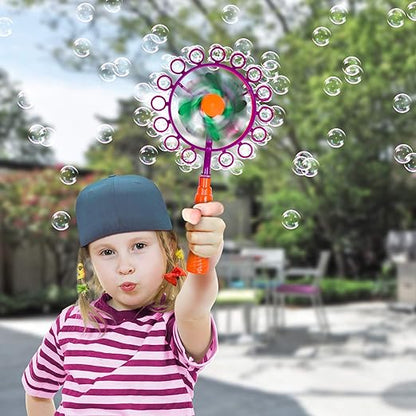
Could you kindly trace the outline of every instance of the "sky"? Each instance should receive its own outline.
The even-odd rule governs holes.
[[[83,71],[79,72],[63,67],[53,58],[50,52],[43,50],[38,46],[59,46],[59,35],[42,22],[42,17],[46,12],[45,7],[37,7],[27,8],[17,13],[11,9],[5,8],[0,2],[0,17],[9,17],[13,20],[12,34],[7,37],[0,37],[0,68],[4,69],[17,90],[26,92],[35,104],[31,110],[22,110],[41,117],[45,126],[53,127],[56,131],[56,140],[53,148],[58,163],[73,164],[80,168],[85,165],[84,153],[92,142],[96,141],[95,137],[98,126],[102,124],[96,117],[116,117],[118,108],[118,100],[132,97],[134,90],[134,80],[126,78],[117,78],[114,82],[108,83],[100,79],[97,73]]]

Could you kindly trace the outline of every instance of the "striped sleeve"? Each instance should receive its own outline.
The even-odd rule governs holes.
[[[181,364],[190,370],[200,370],[210,363],[218,350],[218,335],[214,319],[211,314],[211,343],[204,357],[198,362],[188,355],[180,337],[175,316],[173,313],[167,324],[168,337],[168,341],[173,352]]]
[[[48,332],[43,339],[39,348],[25,369],[21,380],[24,388],[27,394],[33,396],[43,398],[52,398],[61,387],[65,379],[66,375],[63,364],[64,360],[63,354],[60,347],[58,339],[58,335],[65,321],[65,318],[70,307],[64,309],[52,325]]]

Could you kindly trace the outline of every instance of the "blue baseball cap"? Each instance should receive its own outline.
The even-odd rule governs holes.
[[[114,234],[137,231],[164,230],[172,230],[172,224],[164,201],[158,188],[150,179],[137,175],[112,175],[107,178],[98,181],[85,187],[80,193],[76,201],[76,214],[80,245],[83,247],[98,239]]]

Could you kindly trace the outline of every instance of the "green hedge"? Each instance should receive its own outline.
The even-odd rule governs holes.
[[[60,288],[54,284],[44,289],[34,292],[30,292],[21,294],[11,297],[0,293],[0,316],[13,315],[22,315],[60,312],[65,307],[75,302],[77,298],[76,289],[72,287],[70,288]],[[390,300],[395,298],[396,282],[394,279],[385,279],[377,281],[365,280],[352,280],[333,278],[325,278],[321,282],[324,303],[329,304],[380,299]],[[306,305],[310,305],[310,300],[306,298],[296,297],[287,297],[286,304]],[[310,281],[303,279],[295,281],[296,283],[303,284]]]
[[[54,284],[47,287],[33,292],[26,292],[12,296],[8,296],[0,293],[0,316],[13,315],[19,315],[36,314],[54,312],[59,312],[68,305],[73,304],[77,298],[76,288],[60,288]]]
[[[320,289],[321,287],[323,302],[326,304],[332,304],[359,301],[382,300],[394,300],[396,291],[396,281],[393,279],[380,280],[376,281],[370,280],[352,280],[336,278],[326,278],[321,280]],[[302,305],[311,303],[309,299],[297,297],[287,297],[287,304],[297,304]],[[308,280],[297,280],[296,284],[303,284],[308,283]]]

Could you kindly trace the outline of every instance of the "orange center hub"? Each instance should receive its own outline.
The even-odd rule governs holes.
[[[222,115],[225,109],[225,103],[222,97],[216,94],[208,94],[203,97],[203,98],[201,102],[201,110],[207,115],[211,117],[216,117],[214,116]]]

